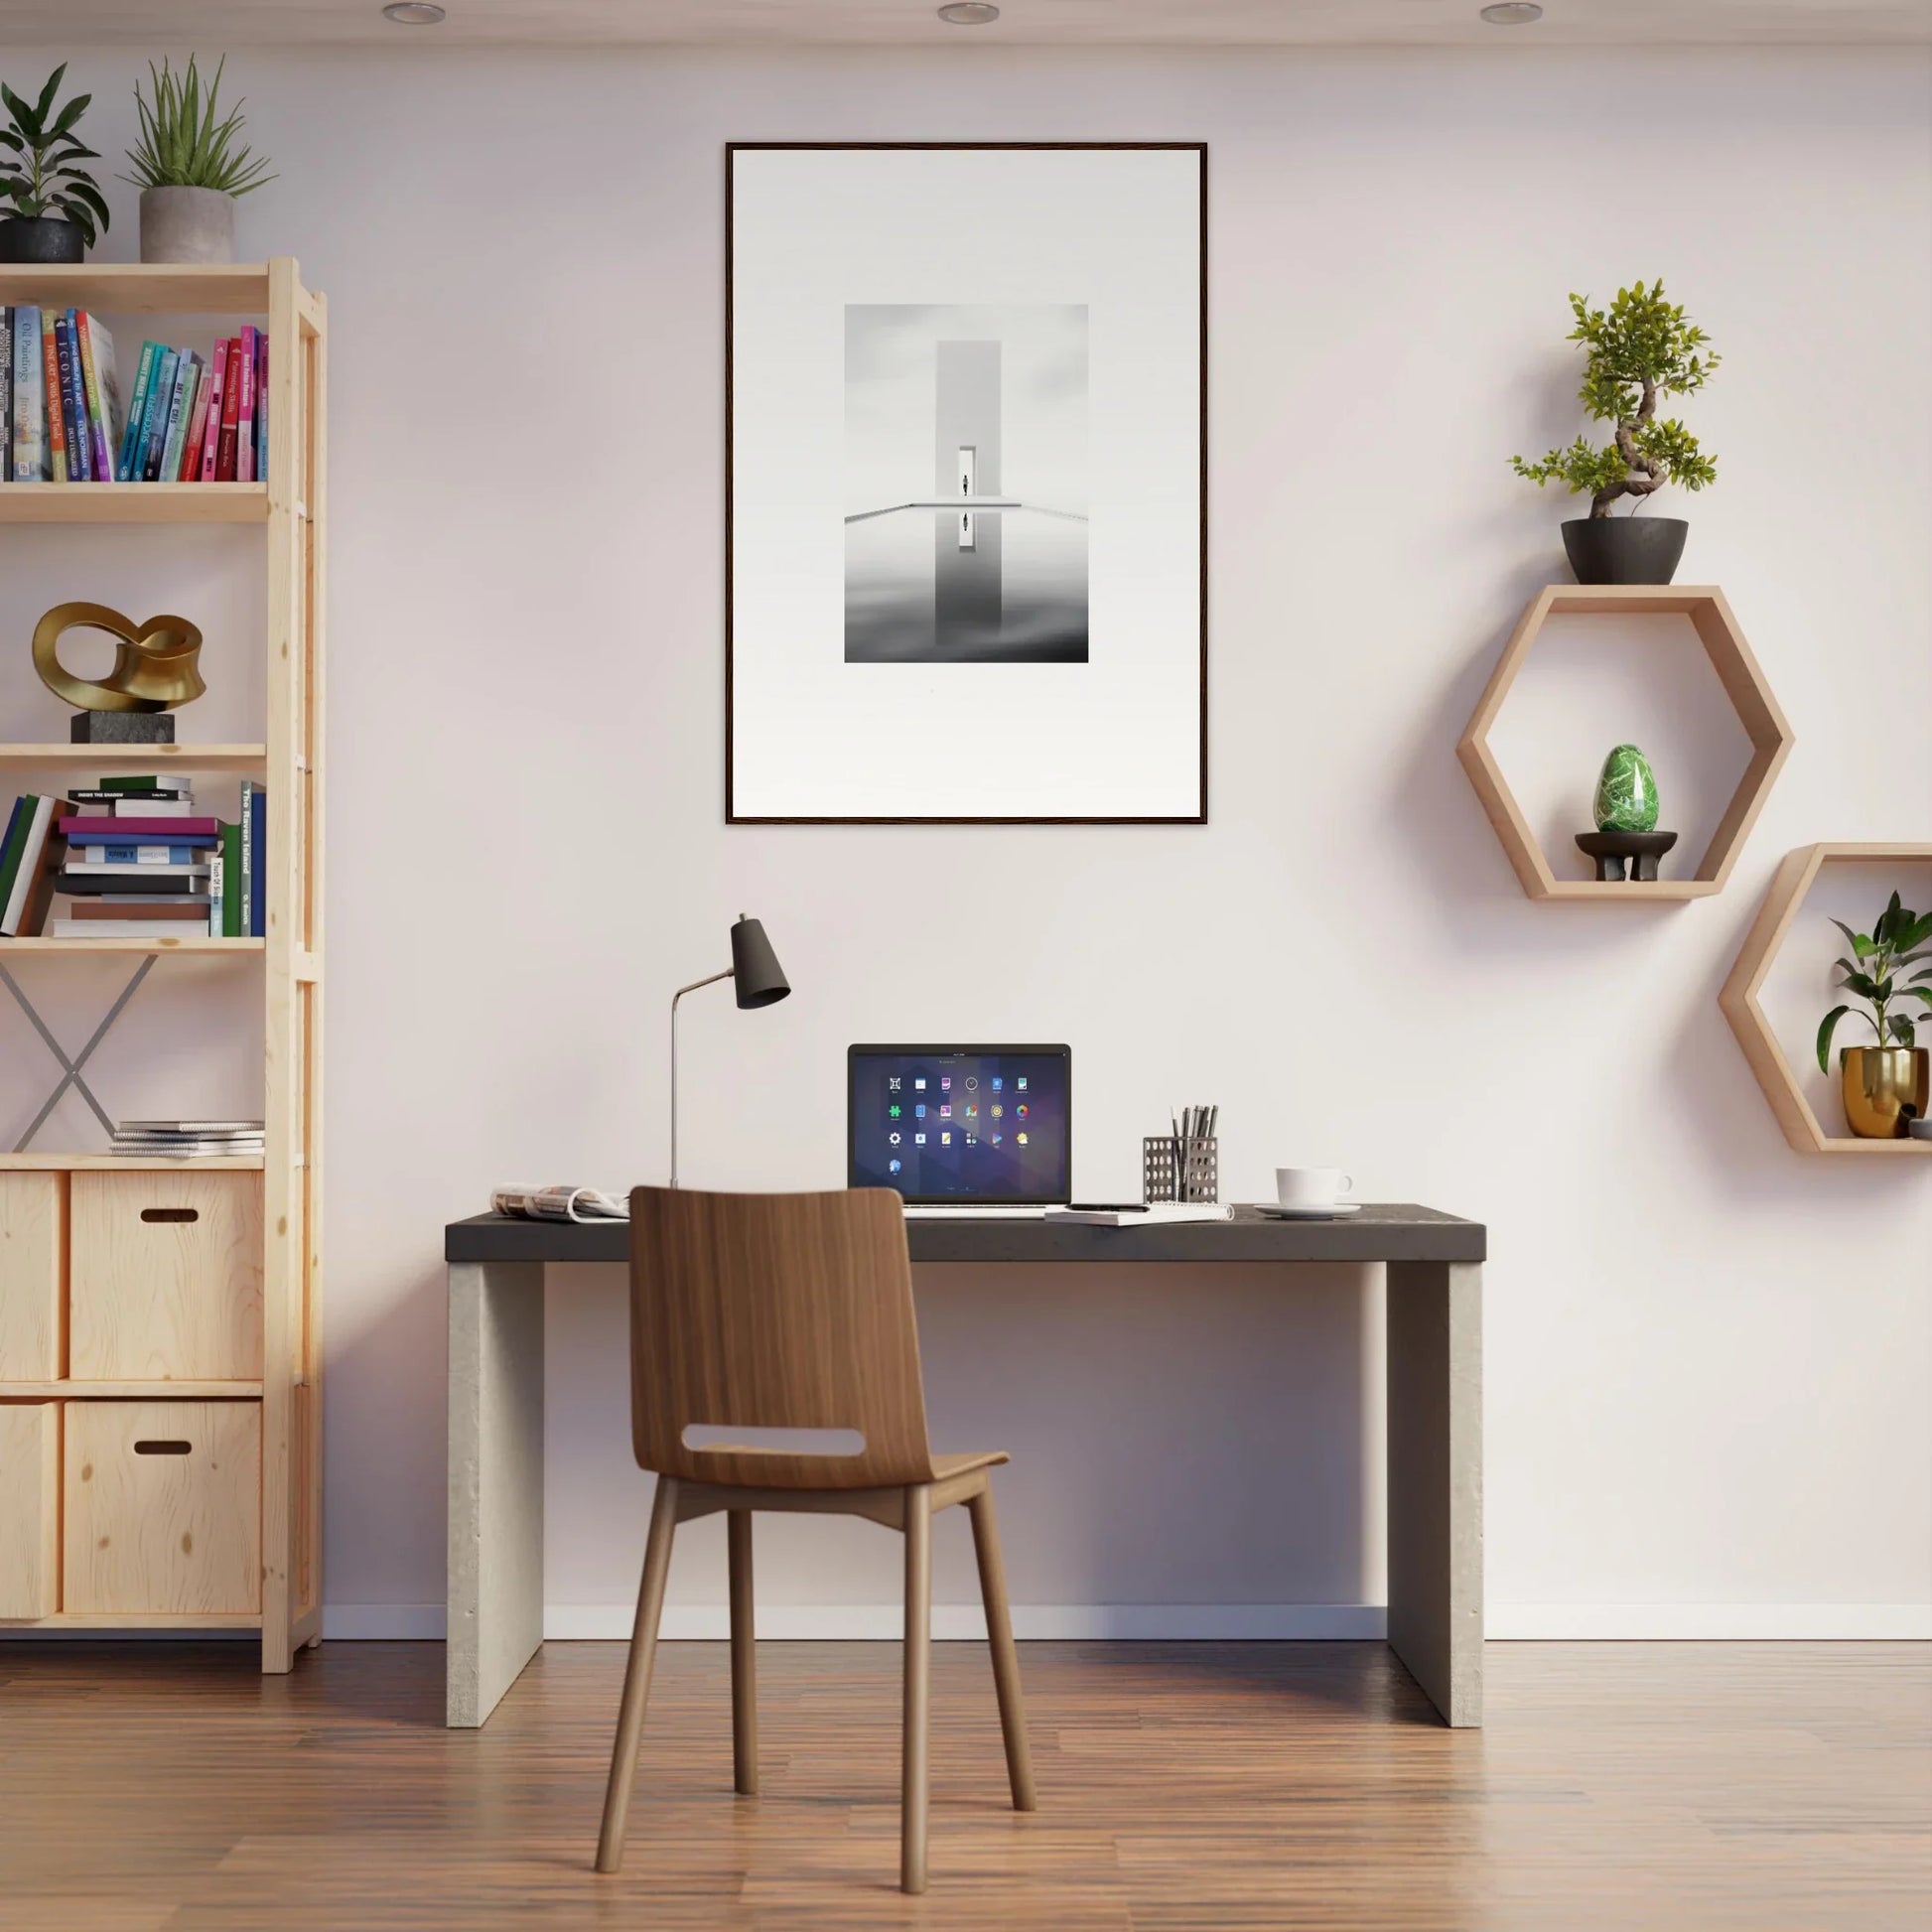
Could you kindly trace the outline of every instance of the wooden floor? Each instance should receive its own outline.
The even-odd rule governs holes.
[[[616,1644],[554,1644],[538,1657],[483,1731],[444,1730],[440,1645],[336,1644],[304,1656],[292,1678],[260,1679],[250,1646],[0,1643],[0,1926],[3,1932],[544,1927],[996,1928],[1360,1928],[1806,1932],[1924,1932],[1932,1922],[1932,1645],[1491,1645],[1487,1729],[1449,1732],[1380,1645],[1023,1645],[1042,1809],[1029,1818],[1009,1811],[987,1657],[979,1645],[934,1646],[932,1890],[920,1901],[897,1893],[897,1650],[879,1645],[769,1644],[760,1651],[763,1796],[733,1797],[725,1647],[671,1643],[660,1651],[625,1872],[603,1880],[590,1870],[623,1655]]]

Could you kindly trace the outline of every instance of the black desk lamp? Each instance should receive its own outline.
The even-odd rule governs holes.
[[[746,1010],[766,1007],[787,997],[791,990],[760,921],[742,914],[731,929],[732,967],[680,988],[673,995],[671,1024],[670,1100],[671,1114],[670,1186],[677,1187],[677,1005],[687,993],[725,979],[734,979],[737,1006]]]

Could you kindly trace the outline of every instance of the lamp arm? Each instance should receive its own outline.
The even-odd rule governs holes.
[[[734,968],[727,969],[681,987],[674,993],[671,1005],[670,1070],[670,1170],[669,1186],[678,1187],[677,1045],[678,1038],[677,1022],[679,1003],[686,994],[722,980],[734,978]]]

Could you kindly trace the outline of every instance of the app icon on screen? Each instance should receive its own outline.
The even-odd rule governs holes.
[[[949,1146],[951,1143],[951,1135],[949,1131],[943,1131],[940,1136],[940,1141],[942,1146]]]
[[[894,1159],[889,1162],[889,1173],[897,1173],[901,1172],[902,1168],[902,1163],[897,1159]]]
[[[897,1103],[894,1103],[889,1108],[889,1117],[895,1119],[900,1118],[901,1113],[901,1106]]]
[[[1028,1135],[1024,1132],[1020,1132],[1016,1137],[1018,1144],[1024,1146],[1028,1144]]]
[[[990,1144],[996,1147],[1002,1145],[1002,1135],[996,1131],[990,1137]]]
[[[893,1131],[889,1136],[889,1143],[894,1146],[901,1145],[901,1134],[897,1131]]]
[[[952,1085],[951,1076],[941,1076],[940,1085],[942,1090],[949,1091]]]
[[[901,1090],[901,1076],[889,1076],[889,1091],[897,1092]]]
[[[916,1132],[913,1137],[915,1146],[923,1146],[926,1141],[926,1135],[922,1132]]]
[[[990,1110],[992,1118],[999,1119],[1003,1117],[1004,1110],[1002,1104],[996,1102],[992,1105]]]
[[[927,1109],[924,1102],[915,1103],[914,1110],[914,1117],[922,1119],[926,1116]]]
[[[951,1114],[951,1108],[949,1104],[940,1104],[939,1113],[941,1118],[950,1118]]]
[[[1018,1076],[1016,1080],[1016,1087],[1018,1091],[1027,1091],[1029,1083],[1027,1076]]]
[[[977,1076],[967,1076],[965,1080],[965,1085],[968,1090],[976,1090],[978,1083]]]
[[[923,1091],[927,1084],[926,1079],[922,1076],[915,1076],[914,1081],[914,1089],[918,1091]]]
[[[992,1076],[991,1083],[992,1090],[997,1093],[1002,1090],[1003,1084],[1003,1080],[1002,1076],[997,1075]]]
[[[1027,1119],[1029,1114],[1029,1109],[1026,1103],[1020,1103],[1016,1109],[1016,1114],[1019,1119]]]
[[[976,1105],[968,1103],[964,1108],[964,1116],[968,1118],[975,1118],[978,1112]]]

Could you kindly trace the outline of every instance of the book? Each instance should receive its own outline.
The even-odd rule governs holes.
[[[116,475],[115,459],[120,432],[120,400],[112,335],[94,316],[84,310],[76,313],[82,374],[92,438],[92,475],[96,481],[113,481]]]
[[[146,805],[159,811],[159,807],[178,805],[186,807],[192,804],[191,794],[185,789],[174,789],[156,786],[130,790],[103,786],[70,789],[66,796],[74,804],[114,805],[121,804]]]
[[[222,866],[220,902],[221,936],[230,938],[245,936],[243,886],[241,858],[241,828],[239,824],[222,824],[220,839]]]
[[[126,844],[161,843],[173,845],[212,844],[222,823],[213,817],[189,817],[169,819],[151,819],[135,817],[117,817],[110,821],[77,820],[69,835],[71,839],[97,844]]]
[[[130,920],[106,929],[96,922],[69,918],[59,918],[48,923],[46,936],[64,939],[162,939],[179,940],[188,935],[178,921]]]
[[[205,483],[216,481],[216,466],[225,392],[229,342],[225,339],[215,343],[210,360],[209,398],[201,450],[199,480]]]
[[[251,326],[244,325],[240,333],[240,390],[237,409],[237,447],[235,480],[244,483],[255,482],[255,432],[257,368],[256,362],[258,332]]]
[[[265,331],[257,334],[255,402],[256,458],[254,474],[257,481],[265,481],[267,476],[267,441],[268,417],[266,384],[267,380],[268,339]]]
[[[221,850],[217,847],[212,855],[208,873],[208,882],[211,901],[208,922],[209,936],[218,938],[223,936],[223,907],[226,891],[225,868]]]
[[[151,398],[153,377],[161,345],[151,341],[144,341],[131,395],[116,468],[117,479],[126,482],[138,481],[138,457],[141,447],[147,409]]]
[[[180,1135],[204,1138],[236,1135],[264,1138],[265,1122],[261,1120],[233,1121],[184,1119],[180,1120],[138,1120],[118,1122],[114,1130],[117,1136],[129,1134],[153,1135]]]
[[[56,891],[70,897],[131,893],[207,896],[211,888],[211,865],[187,867],[109,866],[63,868],[58,875]]]
[[[193,409],[184,438],[180,461],[173,475],[176,482],[195,482],[199,477],[212,377],[208,367],[198,368],[198,377]]]
[[[55,318],[57,364],[61,387],[63,415],[67,431],[67,455],[69,482],[91,481],[89,452],[90,438],[87,432],[84,407],[79,401],[78,370],[72,316],[70,310]]]
[[[13,345],[12,312],[10,306],[0,305],[0,482],[12,482],[13,408]]]
[[[194,392],[199,378],[200,358],[184,350],[178,369],[177,379],[164,432],[160,461],[156,480],[172,482],[178,477],[189,416],[192,412]]]
[[[182,351],[164,345],[159,356],[143,433],[142,452],[136,481],[154,482],[160,479],[161,460],[171,413],[175,406],[181,374],[186,357]]]
[[[1183,1223],[1224,1221],[1230,1218],[1230,1207],[1217,1203],[1155,1203],[1140,1207],[1082,1207],[1048,1206],[1040,1218],[1049,1223],[1127,1228]]]
[[[78,901],[70,907],[69,916],[75,919],[109,923],[129,919],[184,921],[192,920],[205,925],[211,905],[207,896],[184,896],[178,897],[141,895]]]
[[[12,884],[17,870],[20,848],[24,840],[26,827],[32,817],[32,795],[22,795],[16,799],[11,810],[4,838],[0,838],[0,910],[4,909],[11,893]]]
[[[236,479],[236,445],[240,384],[239,361],[241,341],[237,337],[228,343],[227,361],[214,481],[230,482]]]
[[[110,1148],[109,1153],[151,1159],[159,1156],[184,1159],[254,1156],[264,1153],[264,1142],[234,1143],[218,1140],[207,1142],[174,1138],[159,1144],[135,1140],[123,1141],[117,1138]]]
[[[267,828],[266,824],[267,792],[261,785],[255,785],[250,796],[253,831],[253,858],[249,875],[250,898],[250,936],[266,938]]]
[[[109,793],[159,791],[172,795],[188,796],[192,789],[191,781],[164,778],[156,774],[129,774],[125,775],[105,775],[100,778],[96,789]]]
[[[50,796],[35,796],[33,815],[28,826],[4,912],[0,914],[0,934],[11,937],[34,936],[42,932],[56,881],[56,868],[49,862],[56,846],[56,800]]]
[[[207,858],[213,839],[198,839],[190,844],[171,846],[132,844],[113,846],[109,844],[73,844],[73,834],[68,835],[68,865],[75,866],[173,866],[178,870],[184,866],[194,866]]]
[[[46,447],[39,308],[29,304],[13,307],[13,369],[14,389],[12,475],[16,482],[39,483],[49,476]]]
[[[42,309],[40,313],[43,395],[46,414],[49,475],[55,483],[66,483],[69,480],[66,440],[65,410],[62,395],[57,333],[58,319],[56,311]]]

